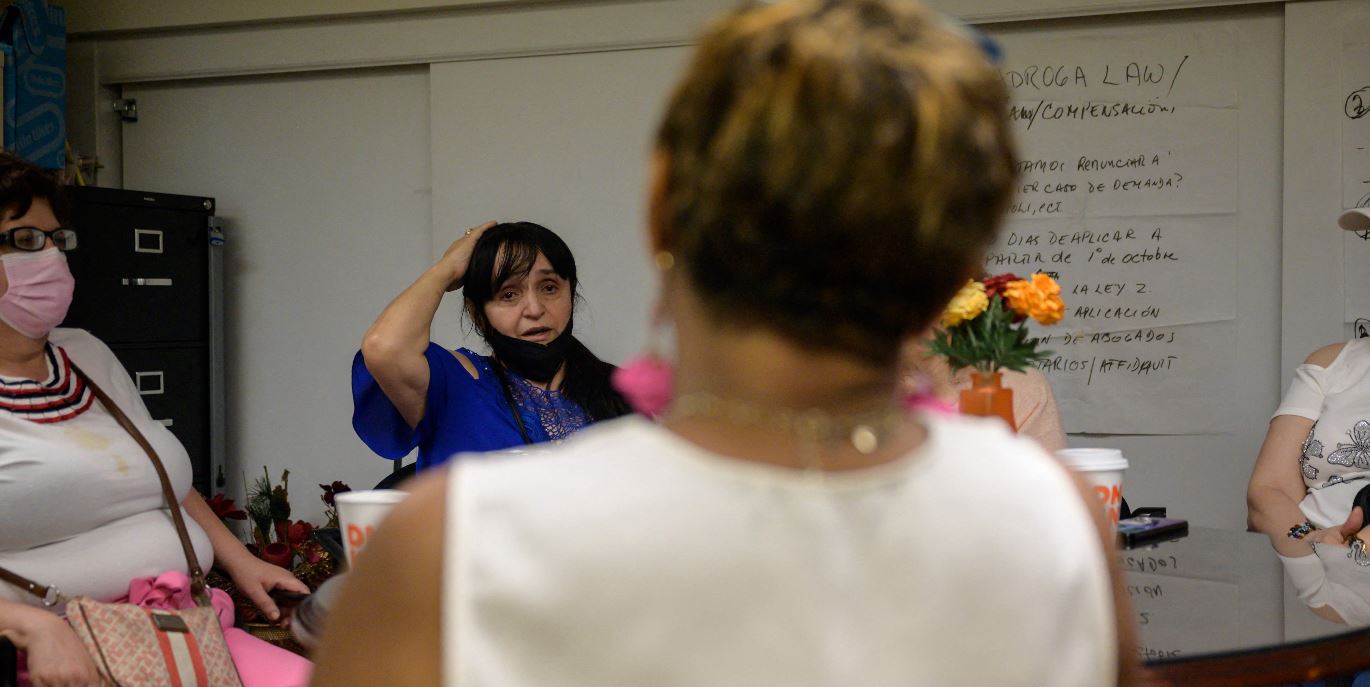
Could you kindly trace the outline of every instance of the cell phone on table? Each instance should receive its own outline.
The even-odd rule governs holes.
[[[1178,518],[1139,516],[1119,520],[1117,531],[1121,546],[1131,548],[1139,545],[1183,537],[1188,533],[1188,520]]]
[[[274,601],[284,617],[305,599],[309,597],[309,594],[281,589],[272,589],[269,593],[270,598]]]

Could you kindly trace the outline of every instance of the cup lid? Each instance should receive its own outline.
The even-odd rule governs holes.
[[[354,504],[394,504],[404,500],[410,493],[406,491],[391,489],[373,489],[371,490],[355,490],[338,493],[334,496],[335,502]]]
[[[1112,448],[1068,448],[1056,451],[1056,457],[1069,468],[1077,470],[1126,470],[1130,464],[1123,456],[1121,450]]]

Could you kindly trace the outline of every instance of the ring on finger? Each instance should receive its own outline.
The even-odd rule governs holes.
[[[1350,551],[1347,556],[1360,567],[1370,566],[1370,551],[1367,551],[1365,542],[1358,537],[1353,537],[1350,543]]]

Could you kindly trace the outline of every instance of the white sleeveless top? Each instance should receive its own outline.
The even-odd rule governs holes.
[[[1348,516],[1356,493],[1370,482],[1366,481],[1370,474],[1370,339],[1356,339],[1346,343],[1334,360],[1325,368],[1307,363],[1299,365],[1284,397],[1274,416],[1293,415],[1313,420],[1314,424],[1302,445],[1298,461],[1307,492],[1300,506],[1306,517],[1317,526],[1325,528],[1343,523]]]
[[[726,686],[1114,685],[1117,647],[1110,583],[1101,547],[1083,502],[1064,469],[1031,443],[1011,436],[997,422],[924,416],[931,435],[921,448],[893,465],[822,476],[714,455],[635,415],[596,425],[562,445],[537,455],[454,461],[450,481],[442,601],[445,686]]]

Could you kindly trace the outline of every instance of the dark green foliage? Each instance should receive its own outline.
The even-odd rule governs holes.
[[[1005,307],[999,295],[990,296],[988,308],[980,315],[949,328],[940,328],[935,331],[929,347],[932,353],[946,358],[954,372],[966,367],[972,367],[984,374],[1003,369],[1021,372],[1036,361],[1051,357],[1052,351],[1038,350],[1039,339],[1028,336],[1026,319],[1014,323],[1015,313]]]

